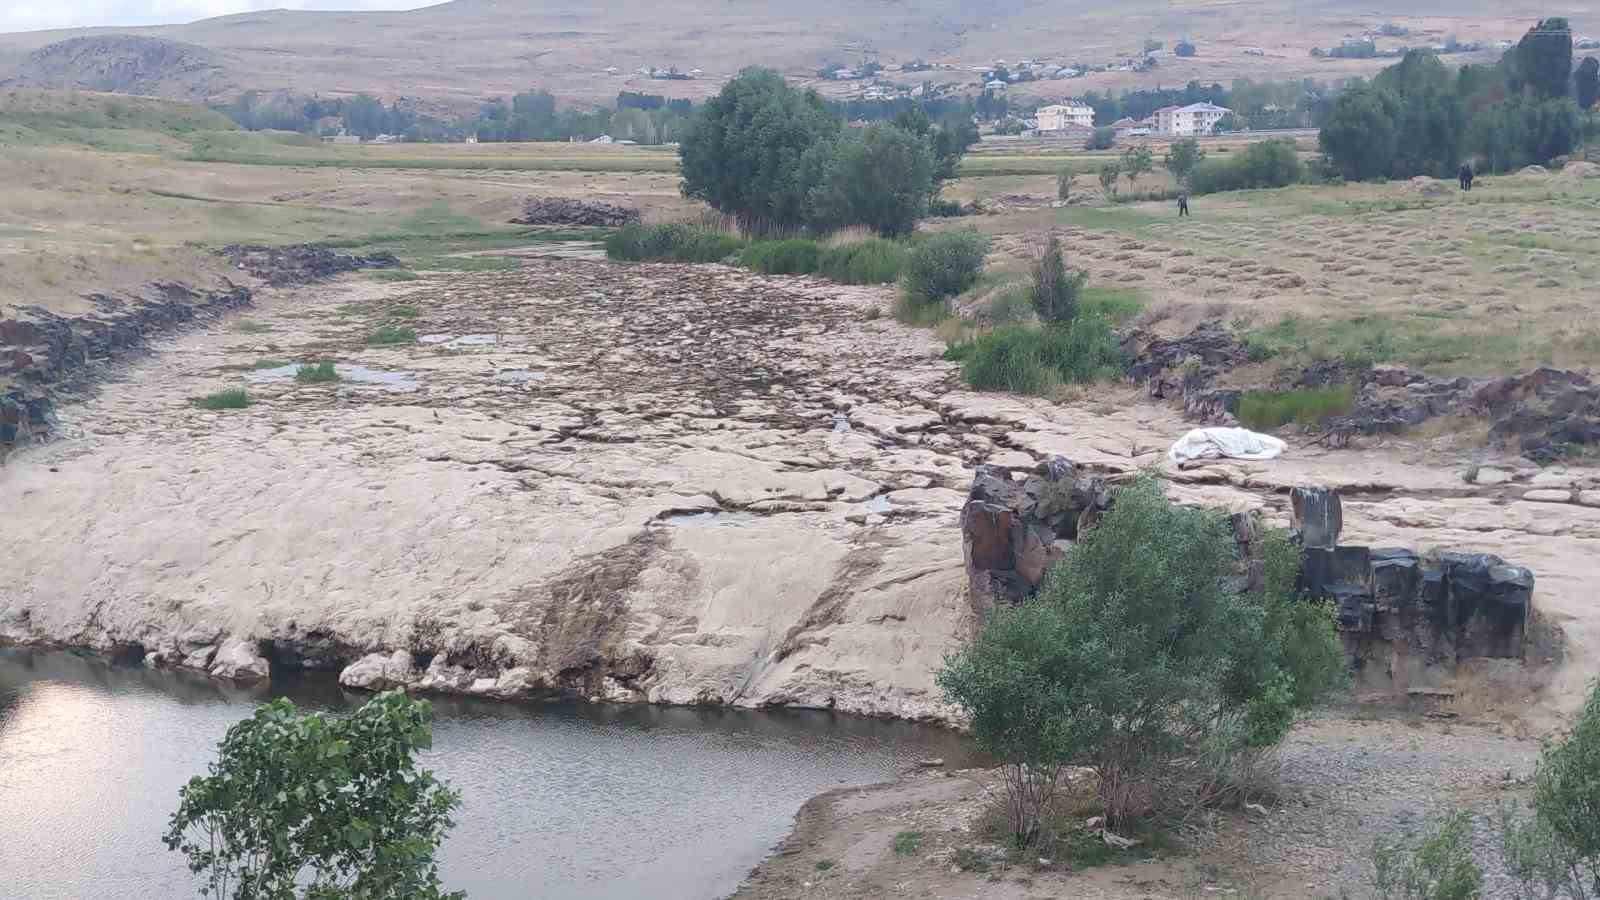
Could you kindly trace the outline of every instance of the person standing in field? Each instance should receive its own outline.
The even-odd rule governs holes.
[[[1470,164],[1464,164],[1460,167],[1458,175],[1461,191],[1471,191],[1474,178],[1474,173]]]
[[[1189,215],[1188,193],[1184,191],[1179,194],[1177,199],[1178,213],[1180,217],[1185,217]]]

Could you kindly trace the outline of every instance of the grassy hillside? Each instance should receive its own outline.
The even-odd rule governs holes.
[[[226,116],[201,106],[172,101],[121,95],[70,91],[0,90],[0,146],[78,146],[119,152],[153,152],[181,150],[202,133],[224,134],[237,133],[237,128]]]

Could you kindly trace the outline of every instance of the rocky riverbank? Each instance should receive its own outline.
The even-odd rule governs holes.
[[[503,698],[558,692],[628,702],[808,707],[940,721],[951,718],[932,681],[944,654],[969,637],[979,615],[968,591],[959,520],[977,464],[1026,473],[1058,453],[1087,473],[1115,475],[1162,464],[1168,444],[1189,427],[1178,410],[1145,400],[1135,387],[1102,387],[1069,404],[965,392],[933,335],[868,313],[889,304],[888,290],[763,277],[721,267],[639,266],[533,258],[509,272],[443,273],[396,285],[353,280],[258,297],[255,334],[213,328],[167,340],[88,401],[60,409],[60,441],[29,450],[0,471],[8,574],[0,601],[0,636],[12,641],[74,645],[246,679],[282,666],[338,669],[353,686],[399,684]],[[1526,485],[1467,483],[1464,472],[1496,463],[1514,476],[1526,461],[1458,456],[1396,441],[1359,451],[1297,445],[1281,460],[1165,471],[1174,497],[1288,521],[1290,488],[1320,483],[1343,491],[1345,543],[1493,552],[1539,573],[1534,610],[1578,650],[1600,646],[1582,585],[1592,583],[1600,510],[1521,498]],[[1595,665],[1576,651],[1505,682],[1535,709],[1563,709]],[[249,390],[248,409],[205,412],[189,399],[230,386]],[[332,385],[296,382],[293,362],[333,360],[343,377]],[[415,330],[415,343],[372,346],[367,339],[381,325]],[[1579,492],[1597,473],[1571,468],[1539,472]]]

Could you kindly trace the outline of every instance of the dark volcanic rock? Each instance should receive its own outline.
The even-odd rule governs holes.
[[[300,285],[361,269],[400,267],[401,263],[392,253],[382,252],[366,255],[339,254],[325,247],[309,244],[273,246],[253,245],[227,245],[216,252],[239,268],[275,287]]]
[[[1581,447],[1600,443],[1600,391],[1586,374],[1544,367],[1528,373],[1493,380],[1476,391],[1472,400],[1474,407],[1489,415],[1493,421],[1491,436],[1505,440],[1516,440],[1525,455],[1538,462],[1549,463]]]
[[[1017,481],[1009,471],[988,466],[978,466],[962,516],[963,548],[973,600],[981,615],[998,601],[1019,602],[1034,592],[1048,571],[1064,554],[1062,542],[1075,538],[1111,500],[1103,477],[1081,473],[1065,458],[1053,457],[1039,465],[1035,473]]]
[[[535,225],[551,225],[589,227],[618,227],[640,221],[641,215],[640,210],[604,202],[562,198],[548,197],[526,199],[522,216],[511,220],[512,224]]]

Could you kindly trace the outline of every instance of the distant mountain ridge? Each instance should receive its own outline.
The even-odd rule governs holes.
[[[604,103],[623,90],[641,90],[681,97],[705,97],[744,66],[760,64],[805,77],[829,62],[852,67],[868,60],[889,64],[920,58],[962,66],[941,76],[970,82],[972,65],[1026,58],[1103,62],[1140,54],[1148,38],[1171,44],[1188,37],[1201,48],[1195,59],[1164,59],[1156,77],[1119,76],[1033,89],[1044,93],[1203,79],[1369,76],[1378,66],[1369,62],[1312,60],[1308,50],[1391,20],[1403,21],[1419,39],[1448,34],[1487,42],[1519,36],[1545,9],[1529,0],[1398,0],[1379,12],[1341,0],[1253,0],[1243,4],[1207,0],[1133,0],[1115,5],[1092,0],[613,0],[457,0],[403,12],[260,11],[167,26],[0,34],[0,80],[35,87],[81,86],[189,100],[225,100],[246,89],[419,98],[440,106],[470,109],[490,97],[543,88],[565,101]],[[701,80],[667,83],[635,72],[649,66],[705,71]],[[1584,8],[1570,13],[1576,29],[1600,32],[1600,16]],[[1245,56],[1246,48],[1264,48],[1265,54]]]

